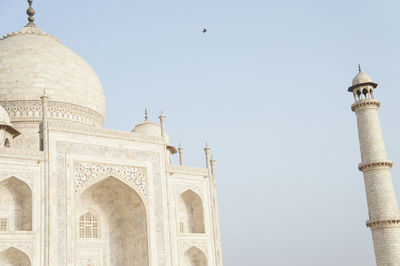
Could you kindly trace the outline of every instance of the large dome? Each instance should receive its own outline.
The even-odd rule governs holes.
[[[60,119],[73,120],[102,127],[105,114],[105,100],[102,86],[96,74],[89,64],[78,55],[55,38],[42,32],[35,24],[30,23],[19,31],[5,36],[0,41],[0,102],[10,114],[11,120],[18,119],[16,113],[10,112],[12,108],[25,108],[28,112],[36,113],[27,106],[28,102],[34,102],[39,101],[45,89],[51,104],[58,113],[52,116]]]

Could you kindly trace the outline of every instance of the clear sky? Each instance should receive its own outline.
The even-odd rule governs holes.
[[[400,2],[395,0],[376,1],[368,0],[269,1],[265,0],[206,0],[94,1],[72,0],[66,1],[34,0],[36,24],[44,31],[55,36],[90,63],[99,76],[105,91],[107,106],[106,127],[128,131],[143,120],[143,109],[147,105],[152,120],[157,120],[160,108],[164,109],[167,116],[167,130],[172,143],[178,147],[180,141],[185,149],[185,164],[193,166],[205,166],[203,146],[207,139],[215,155],[224,262],[226,266],[302,265],[333,266],[375,265],[371,235],[364,223],[368,216],[363,177],[357,168],[360,158],[355,114],[349,109],[354,99],[346,90],[357,73],[357,63],[380,85],[374,95],[381,101],[380,116],[389,158],[396,163],[392,172],[396,193],[400,199],[400,14]],[[26,1],[0,0],[0,35],[18,30],[26,24]],[[203,26],[209,30],[202,34]]]

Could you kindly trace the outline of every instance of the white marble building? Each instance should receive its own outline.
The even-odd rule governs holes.
[[[206,146],[206,168],[183,167],[183,149],[179,147],[180,165],[173,165],[171,157],[178,151],[170,143],[164,124],[166,116],[160,115],[160,125],[150,122],[147,118],[130,132],[111,130],[103,128],[105,112],[105,100],[102,86],[93,69],[78,55],[66,47],[57,39],[41,31],[33,22],[32,0],[28,0],[30,6],[28,10],[29,23],[19,31],[4,36],[0,42],[0,265],[41,266],[69,265],[96,266],[104,265],[115,266],[162,266],[167,265],[203,266],[222,265],[221,248],[217,207],[214,161],[210,156],[210,149]]]

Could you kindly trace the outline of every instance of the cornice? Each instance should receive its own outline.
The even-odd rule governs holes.
[[[393,167],[393,162],[389,160],[386,161],[376,162],[375,162],[364,164],[365,163],[360,163],[358,166],[359,171],[364,171],[378,169],[389,169]]]
[[[72,122],[51,120],[47,122],[49,131],[60,131],[80,134],[83,135],[96,136],[117,139],[131,140],[134,141],[147,142],[164,145],[166,144],[163,137],[151,136],[147,136],[139,134],[133,132],[129,132],[100,128],[87,126],[83,124],[71,123]]]

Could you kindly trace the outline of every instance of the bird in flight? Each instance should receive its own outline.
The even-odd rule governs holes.
[[[202,32],[205,33],[207,32],[207,29],[205,28],[203,28]]]

